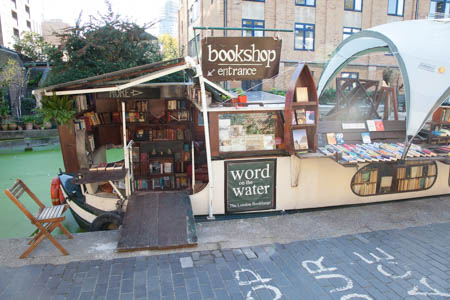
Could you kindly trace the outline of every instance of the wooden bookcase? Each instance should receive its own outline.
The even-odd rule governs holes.
[[[436,110],[432,116],[432,120],[433,121],[429,122],[430,127],[430,131],[428,135],[428,144],[448,144],[450,140],[450,136],[440,136],[433,133],[433,131],[437,131],[442,128],[446,128],[446,129],[450,128],[450,106],[441,106]]]
[[[285,131],[284,133],[286,148],[291,155],[297,152],[317,152],[317,132],[319,115],[318,104],[318,100],[315,83],[310,70],[305,64],[299,64],[293,74],[291,78],[286,96],[285,111]],[[308,147],[304,149],[295,149],[298,141],[294,141],[294,137],[299,132],[304,131],[306,135]],[[314,115],[313,120],[309,123],[306,122],[306,118],[311,119],[307,117],[309,112]],[[305,122],[300,122],[299,117],[303,111],[305,114]],[[305,145],[303,141],[299,144]],[[304,97],[303,94],[298,92],[304,92]]]
[[[186,87],[170,89],[164,86],[165,94],[158,92],[158,98],[126,99],[109,98],[104,95],[76,96],[75,104],[77,112],[73,127],[77,130],[86,130],[86,136],[93,144],[93,149],[106,145],[123,146],[122,109],[122,100],[126,107],[125,115],[127,126],[127,143],[131,140],[136,141],[133,150],[133,168],[136,189],[154,190],[185,189],[190,187],[187,172],[188,167],[191,163],[191,144],[194,139],[194,106],[186,97]],[[76,157],[76,147],[75,130],[71,131],[65,128],[61,128],[61,143],[66,162],[73,162],[65,169],[71,172],[77,172],[79,168]],[[143,97],[149,93],[142,93]]]
[[[193,108],[186,98],[171,98],[146,101],[137,103],[128,102],[126,118],[127,122],[127,139],[136,141],[133,150],[133,166],[136,189],[141,190],[163,190],[184,189],[189,187],[189,182],[187,176],[187,168],[191,161],[191,143],[193,139],[192,123],[193,119]]]
[[[368,196],[406,192],[419,191],[429,189],[435,182],[437,175],[437,164],[433,161],[408,161],[402,164],[396,163],[371,163],[356,172],[352,180],[351,187],[354,193],[359,196]]]

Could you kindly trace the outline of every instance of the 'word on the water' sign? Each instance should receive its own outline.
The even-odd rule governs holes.
[[[226,205],[226,211],[229,213],[246,211],[275,209],[276,160],[272,159],[266,159],[262,160],[240,161],[225,161],[225,181],[226,187],[225,191]]]
[[[266,78],[270,78],[278,74],[279,68],[281,49],[281,40],[270,37],[210,37],[202,40],[202,66],[203,76],[210,80],[216,81],[231,80],[257,80]]]

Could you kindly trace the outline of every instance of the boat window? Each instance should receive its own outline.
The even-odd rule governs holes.
[[[431,188],[436,180],[437,174],[437,166],[435,162],[431,161],[409,161],[401,164],[397,163],[372,163],[359,170],[353,177],[351,185],[352,191],[359,196],[368,196],[386,194],[425,190]]]

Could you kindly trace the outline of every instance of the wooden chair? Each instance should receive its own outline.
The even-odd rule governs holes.
[[[31,246],[19,257],[24,258],[43,241],[46,236],[55,246],[58,249],[65,255],[69,254],[66,250],[50,233],[58,226],[71,240],[73,238],[66,228],[60,223],[65,220],[65,216],[61,216],[69,206],[65,205],[61,205],[49,207],[44,206],[34,193],[19,179],[17,179],[15,184],[9,189],[5,189],[5,194],[10,198],[38,229],[36,236],[27,244]],[[37,204],[40,208],[37,216],[35,216],[29,212],[25,206],[18,200],[24,193],[25,191]]]

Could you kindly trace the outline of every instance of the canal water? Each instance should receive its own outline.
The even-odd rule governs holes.
[[[4,191],[12,186],[17,178],[20,178],[36,195],[46,206],[51,206],[50,189],[51,181],[57,174],[59,169],[65,170],[59,145],[58,147],[35,149],[29,152],[0,153],[0,238],[9,238],[28,237],[36,230],[35,226],[31,224],[29,220],[19,209],[6,195]],[[66,219],[63,223],[71,233],[82,231],[69,211],[65,213]],[[30,212],[34,214],[38,211],[38,207],[33,200],[25,194],[20,199]],[[123,150],[119,149],[111,149],[107,151],[107,157],[108,161],[114,161],[123,159]],[[60,233],[58,228],[55,233]]]

